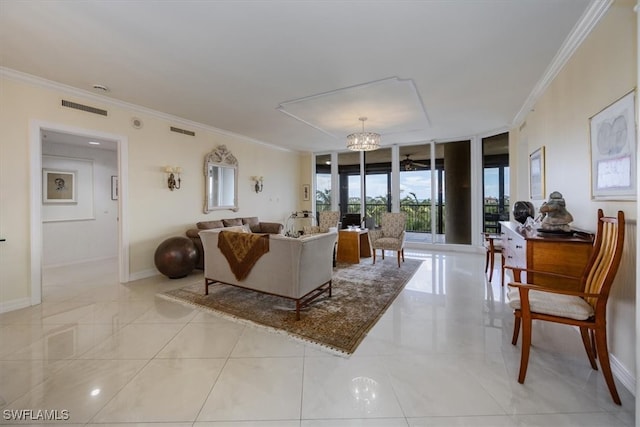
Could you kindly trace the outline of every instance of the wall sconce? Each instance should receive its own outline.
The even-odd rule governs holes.
[[[261,176],[255,176],[251,178],[255,181],[255,185],[254,188],[256,193],[258,193],[263,191],[263,177]]]
[[[182,171],[182,167],[165,166],[165,173],[169,173],[168,180],[168,188],[172,191],[175,189],[180,189],[181,184],[181,180],[180,175]],[[177,182],[176,179],[176,174],[177,176]]]

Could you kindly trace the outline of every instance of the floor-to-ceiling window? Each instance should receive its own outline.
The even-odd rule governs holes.
[[[484,221],[482,228],[477,228],[481,221],[472,221],[472,211],[480,213],[480,204],[485,213],[486,195],[495,190],[496,212],[502,215],[509,210],[508,183],[508,154],[499,158],[487,153],[493,138],[477,139],[449,142],[426,142],[412,145],[392,146],[369,152],[341,152],[316,156],[316,211],[326,210],[326,206],[338,206],[343,217],[348,214],[356,214],[365,219],[373,226],[379,225],[382,213],[402,211],[407,214],[407,241],[413,243],[440,243],[470,245],[473,241],[472,236],[485,228]],[[474,174],[482,168],[484,175],[480,183],[480,174],[472,177],[472,163],[479,165]],[[332,158],[337,160],[337,165],[330,165]],[[508,139],[508,133],[501,136]]]
[[[406,229],[411,240],[428,242],[432,242],[432,204],[433,200],[432,189],[432,164],[430,144],[422,144],[418,145],[404,146],[399,148],[399,163],[400,211],[406,213],[407,217]]]
[[[338,167],[339,187],[338,202],[342,218],[347,214],[361,214],[362,189],[360,173],[360,152],[346,152],[342,153],[338,153]]]
[[[392,195],[391,184],[391,168],[392,152],[391,148],[384,148],[373,151],[364,153],[365,169],[365,215],[370,225],[379,225],[381,218],[383,212],[390,212]]]
[[[508,134],[504,133],[482,139],[483,175],[483,211],[484,215],[483,224],[483,228],[485,232],[489,232],[496,233],[500,231],[499,221],[508,220],[510,208],[509,187],[509,165],[508,142]]]
[[[315,160],[316,165],[315,196],[315,208],[316,212],[328,211],[331,210],[332,203],[331,199],[332,195],[331,188],[331,154],[325,154],[323,155],[316,155]]]

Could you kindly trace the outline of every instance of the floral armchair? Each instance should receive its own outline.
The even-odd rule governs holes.
[[[337,228],[340,218],[340,211],[323,211],[319,213],[319,222],[318,226],[307,226],[303,227],[303,231],[305,235],[310,234],[324,233],[328,232],[330,228]]]
[[[382,258],[384,261],[385,250],[397,251],[398,267],[401,267],[401,258],[404,263],[404,250],[405,234],[406,214],[402,212],[398,213],[391,213],[387,212],[382,214],[381,229],[369,230],[369,236],[373,253],[373,262],[375,265],[376,257],[376,250],[379,249],[382,251]]]

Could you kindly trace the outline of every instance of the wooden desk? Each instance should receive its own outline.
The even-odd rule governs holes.
[[[517,267],[562,274],[580,278],[591,254],[594,238],[593,234],[585,233],[576,233],[569,235],[553,235],[521,230],[518,223],[510,222],[500,222],[502,229],[503,255],[507,266]],[[572,290],[579,290],[579,280],[566,280],[562,281],[542,275],[531,273],[527,275],[523,274],[521,280],[529,283],[545,285],[559,289]]]
[[[359,263],[361,257],[372,257],[371,249],[368,232],[368,229],[355,229],[353,230],[345,229],[343,230],[339,230],[338,237],[337,262],[350,263]]]

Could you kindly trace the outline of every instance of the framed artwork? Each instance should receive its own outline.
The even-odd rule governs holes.
[[[118,176],[111,176],[111,200],[118,200]]]
[[[303,200],[305,201],[309,201],[310,199],[310,185],[308,184],[304,184],[303,187]]]
[[[76,185],[76,171],[64,170],[43,169],[43,203],[49,204],[60,203],[77,203],[76,194],[77,194]]]
[[[530,198],[533,200],[539,200],[544,199],[545,195],[545,147],[543,146],[530,153],[529,160],[530,186]]]
[[[635,200],[637,188],[636,179],[636,154],[635,91],[631,91],[589,119],[591,160],[591,191],[592,199],[599,200]]]

